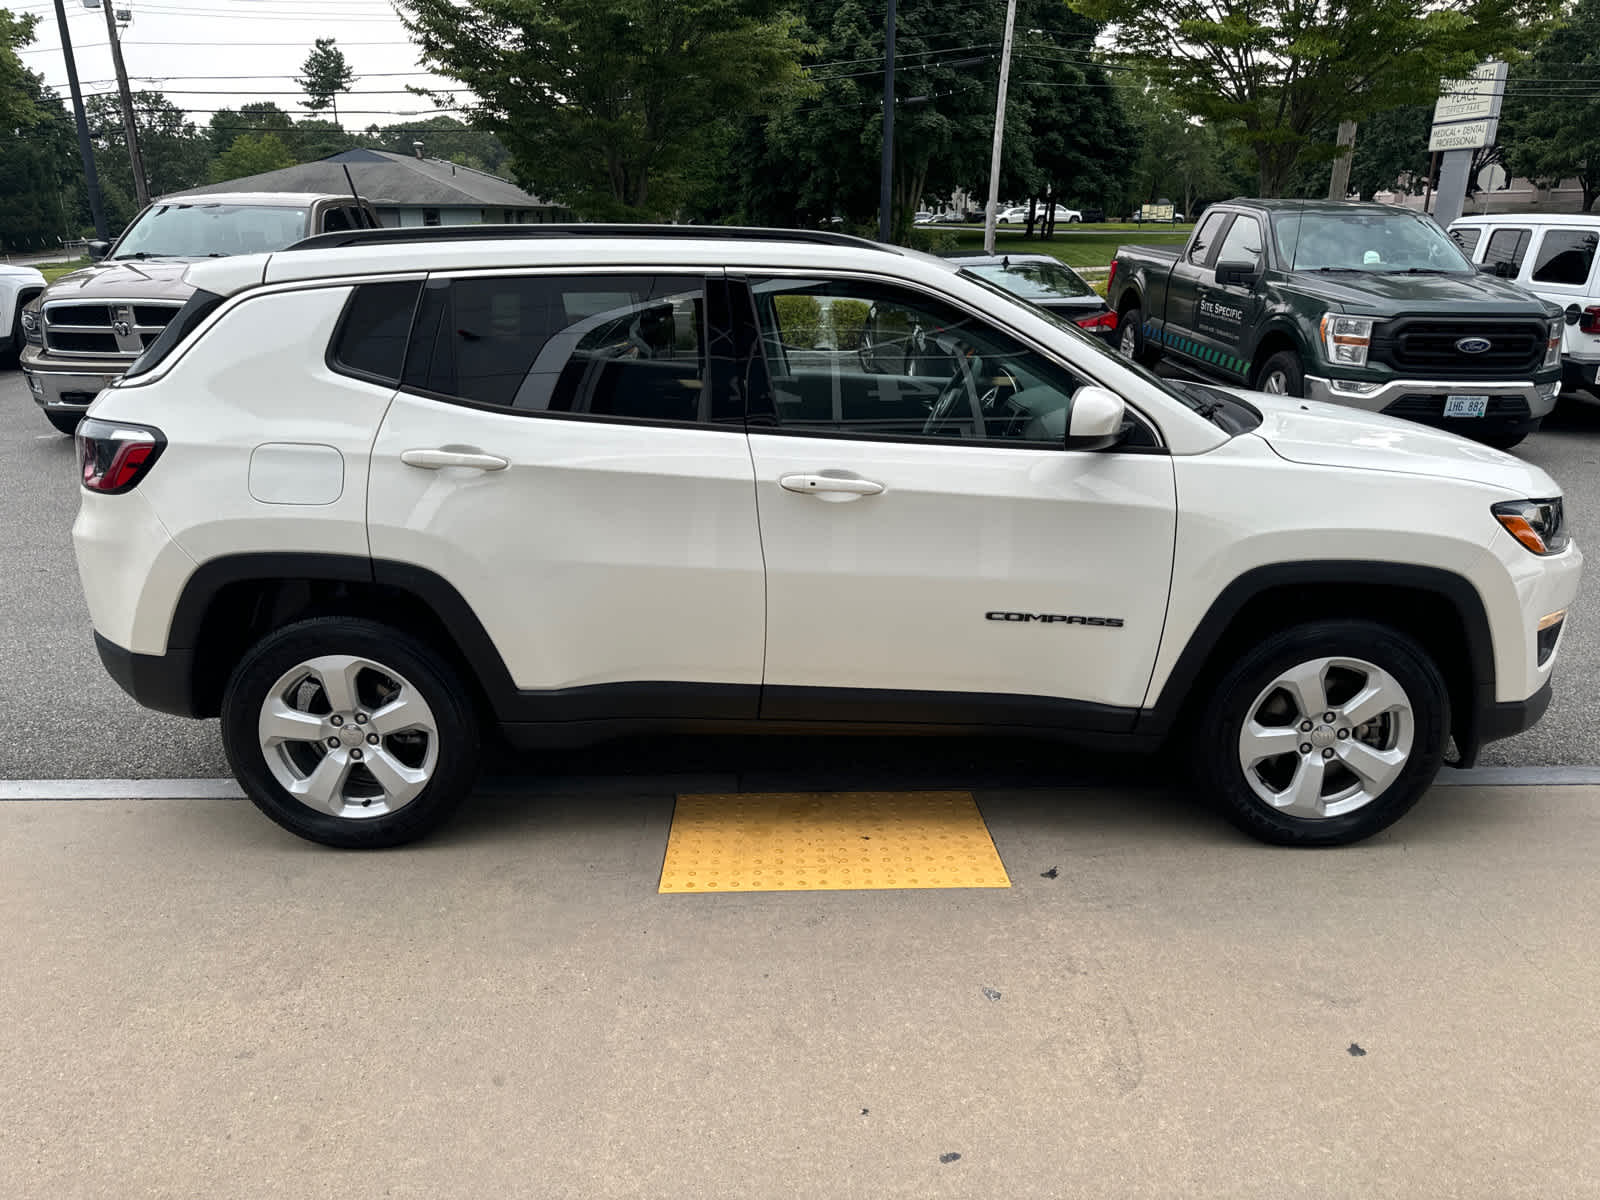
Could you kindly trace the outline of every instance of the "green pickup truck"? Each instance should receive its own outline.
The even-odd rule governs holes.
[[[1121,352],[1147,364],[1167,355],[1186,370],[1237,386],[1357,407],[1442,427],[1503,448],[1518,443],[1553,409],[1560,384],[1561,311],[1504,279],[1478,271],[1430,218],[1406,209],[1374,204],[1240,199],[1209,207],[1185,247],[1120,246],[1108,281],[1108,299],[1119,318]]]

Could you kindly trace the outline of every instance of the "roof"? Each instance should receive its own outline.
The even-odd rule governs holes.
[[[363,197],[380,206],[441,207],[479,207],[525,209],[551,207],[553,202],[542,200],[509,182],[479,170],[441,160],[366,149],[351,149],[322,159],[227,182],[191,189],[175,195],[194,196],[239,192],[349,194],[346,166]]]
[[[1326,215],[1356,211],[1379,212],[1402,212],[1411,215],[1423,215],[1402,206],[1365,202],[1278,198],[1264,199],[1237,197],[1222,203],[1226,205],[1252,208],[1269,212],[1287,212]]]
[[[1524,226],[1536,226],[1551,225],[1600,227],[1600,214],[1570,213],[1502,213],[1498,214],[1483,214],[1461,217],[1451,223],[1452,228],[1458,225],[1510,224]]]
[[[174,194],[157,198],[154,202],[158,204],[188,201],[222,204],[235,204],[262,207],[307,207],[320,200],[325,200],[336,193],[320,192],[259,191],[208,191],[203,196],[192,192]],[[349,193],[346,187],[336,194],[347,198]]]

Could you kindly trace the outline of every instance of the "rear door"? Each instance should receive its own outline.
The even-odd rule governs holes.
[[[751,462],[719,311],[726,308],[724,280],[692,273],[569,270],[431,276],[420,296],[402,381],[374,445],[367,525],[377,573],[421,567],[452,586],[484,628],[507,669],[519,719],[535,722],[656,716],[751,718],[757,713],[764,633],[764,587]]]
[[[1167,350],[1196,361],[1205,361],[1199,329],[1199,308],[1202,283],[1211,279],[1211,268],[1225,228],[1233,215],[1231,211],[1213,209],[1206,215],[1189,244],[1172,269],[1168,283],[1163,342]]]
[[[1586,307],[1600,303],[1596,252],[1600,239],[1600,229],[1592,225],[1588,227],[1548,227],[1538,230],[1526,264],[1524,285],[1541,297],[1565,309],[1567,320],[1564,328],[1563,353],[1580,361],[1593,362],[1600,358],[1600,335],[1582,332],[1577,322]]]

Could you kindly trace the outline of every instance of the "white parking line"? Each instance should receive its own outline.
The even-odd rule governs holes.
[[[0,780],[0,801],[66,801],[128,799],[243,799],[243,791],[232,778],[187,778],[183,779],[62,779]],[[578,776],[484,779],[477,790],[490,794],[529,793],[621,793],[706,791],[712,778],[727,791],[735,786],[738,776],[658,775],[632,776]],[[1434,786],[1489,786],[1538,787],[1600,786],[1600,766],[1568,767],[1481,767],[1463,771],[1444,769]],[[982,780],[969,780],[959,786],[983,791]],[[763,772],[763,783],[776,783]],[[1099,781],[1081,786],[1107,786]]]

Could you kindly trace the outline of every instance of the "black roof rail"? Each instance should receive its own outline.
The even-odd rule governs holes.
[[[374,245],[466,241],[575,238],[651,238],[801,242],[899,254],[898,247],[832,231],[699,225],[605,224],[576,223],[572,224],[468,225],[355,230],[314,235],[285,248],[290,251]]]

